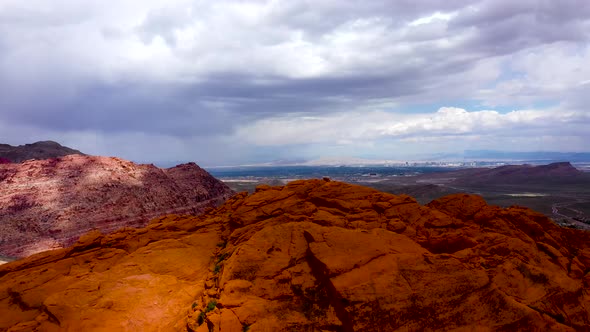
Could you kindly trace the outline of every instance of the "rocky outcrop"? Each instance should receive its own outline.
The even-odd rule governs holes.
[[[3,159],[12,162],[19,163],[26,160],[35,159],[39,160],[43,159],[54,158],[75,154],[84,155],[80,151],[63,146],[56,142],[52,141],[42,141],[18,146],[13,146],[6,144],[0,144],[0,165]]]
[[[83,234],[95,228],[106,234],[123,227],[144,227],[152,218],[165,214],[176,213],[199,214],[207,207],[219,205],[234,193],[229,188],[192,162],[167,169],[161,169],[151,165],[140,165],[117,158],[71,155],[65,157],[20,163],[0,165],[0,255],[22,257],[38,252],[71,245]]]
[[[560,228],[543,216],[525,208],[515,207],[505,209],[489,206],[478,196],[459,194],[448,196],[422,206],[409,196],[397,196],[358,186],[321,180],[295,181],[283,187],[260,187],[250,197],[245,193],[234,196],[221,207],[198,217],[166,216],[154,220],[145,228],[124,230],[107,235],[94,232],[86,235],[70,248],[47,252],[0,266],[0,328],[12,331],[139,331],[410,331],[431,330],[490,331],[494,330],[569,331],[590,331],[590,236],[586,232]]]

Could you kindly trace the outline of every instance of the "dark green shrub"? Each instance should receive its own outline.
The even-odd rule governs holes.
[[[207,313],[215,309],[217,304],[216,300],[213,300],[209,302],[206,308],[205,313]]]
[[[199,326],[203,324],[205,320],[206,316],[205,312],[201,312],[198,317],[197,322]]]
[[[211,300],[213,301],[210,301],[205,309],[205,311],[201,311],[197,319],[197,322],[199,326],[203,324],[205,322],[206,316],[207,313],[213,311],[216,307],[217,303],[215,300]]]
[[[222,253],[224,254],[220,255],[216,263],[217,264],[218,264],[225,260],[229,255],[229,253]]]

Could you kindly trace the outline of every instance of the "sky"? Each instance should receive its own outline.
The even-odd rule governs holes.
[[[310,0],[259,1],[125,0],[107,4],[104,0],[0,0],[0,143],[22,144],[51,139],[89,154],[116,156],[136,161],[162,163],[191,160],[205,166],[250,164],[281,160],[305,160],[343,157],[401,160],[473,150],[590,152],[590,0],[426,0],[372,1]]]

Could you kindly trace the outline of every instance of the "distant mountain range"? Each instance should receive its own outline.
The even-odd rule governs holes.
[[[42,141],[34,143],[16,146],[5,144],[0,144],[0,164],[10,162],[19,163],[28,160],[35,159],[40,160],[44,159],[60,157],[68,155],[77,154],[84,155],[82,152],[68,147],[63,146],[56,142],[52,141]]]
[[[474,168],[464,169],[448,172],[428,174],[418,176],[419,181],[426,182],[424,179],[435,182],[446,183],[463,186],[477,186],[504,185],[508,184],[513,185],[538,185],[542,184],[547,186],[552,184],[587,183],[590,185],[590,175],[575,168],[568,162],[559,162],[555,163],[535,166],[531,165],[509,165],[493,168]]]
[[[424,155],[402,158],[398,158],[394,157],[386,159],[369,159],[345,156],[335,157],[326,157],[310,160],[280,160],[263,163],[240,166],[379,166],[395,166],[421,164],[430,164],[435,163],[441,166],[489,166],[487,165],[462,165],[465,163],[471,163],[475,162],[488,163],[492,162],[542,164],[558,162],[585,163],[590,163],[590,153],[586,152],[514,152],[487,150],[466,150],[462,153],[451,153],[431,155]]]
[[[545,152],[541,151],[535,152],[512,152],[488,150],[466,150],[463,155],[463,158],[469,160],[492,160],[535,161],[558,161],[581,162],[590,162],[590,153],[586,152]]]

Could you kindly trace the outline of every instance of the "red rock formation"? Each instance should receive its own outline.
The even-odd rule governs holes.
[[[319,180],[293,182],[284,187],[259,187],[254,195],[238,194],[219,208],[199,217],[168,216],[157,219],[144,229],[126,229],[106,236],[95,232],[86,235],[72,247],[44,253],[0,266],[0,330],[131,331],[420,331],[424,330],[461,331],[590,331],[590,236],[587,232],[559,228],[541,214],[519,207],[504,209],[487,205],[480,197],[463,194],[448,196],[421,207],[410,196],[396,196],[357,186]]]
[[[161,169],[151,165],[140,165],[116,158],[71,155],[59,158],[13,164],[0,165],[0,255],[22,257],[38,252],[70,245],[82,235],[93,229],[108,233],[123,227],[144,227],[153,217],[173,213],[201,213],[205,207],[218,205],[233,194],[229,188],[193,163],[181,165],[168,169]]]

